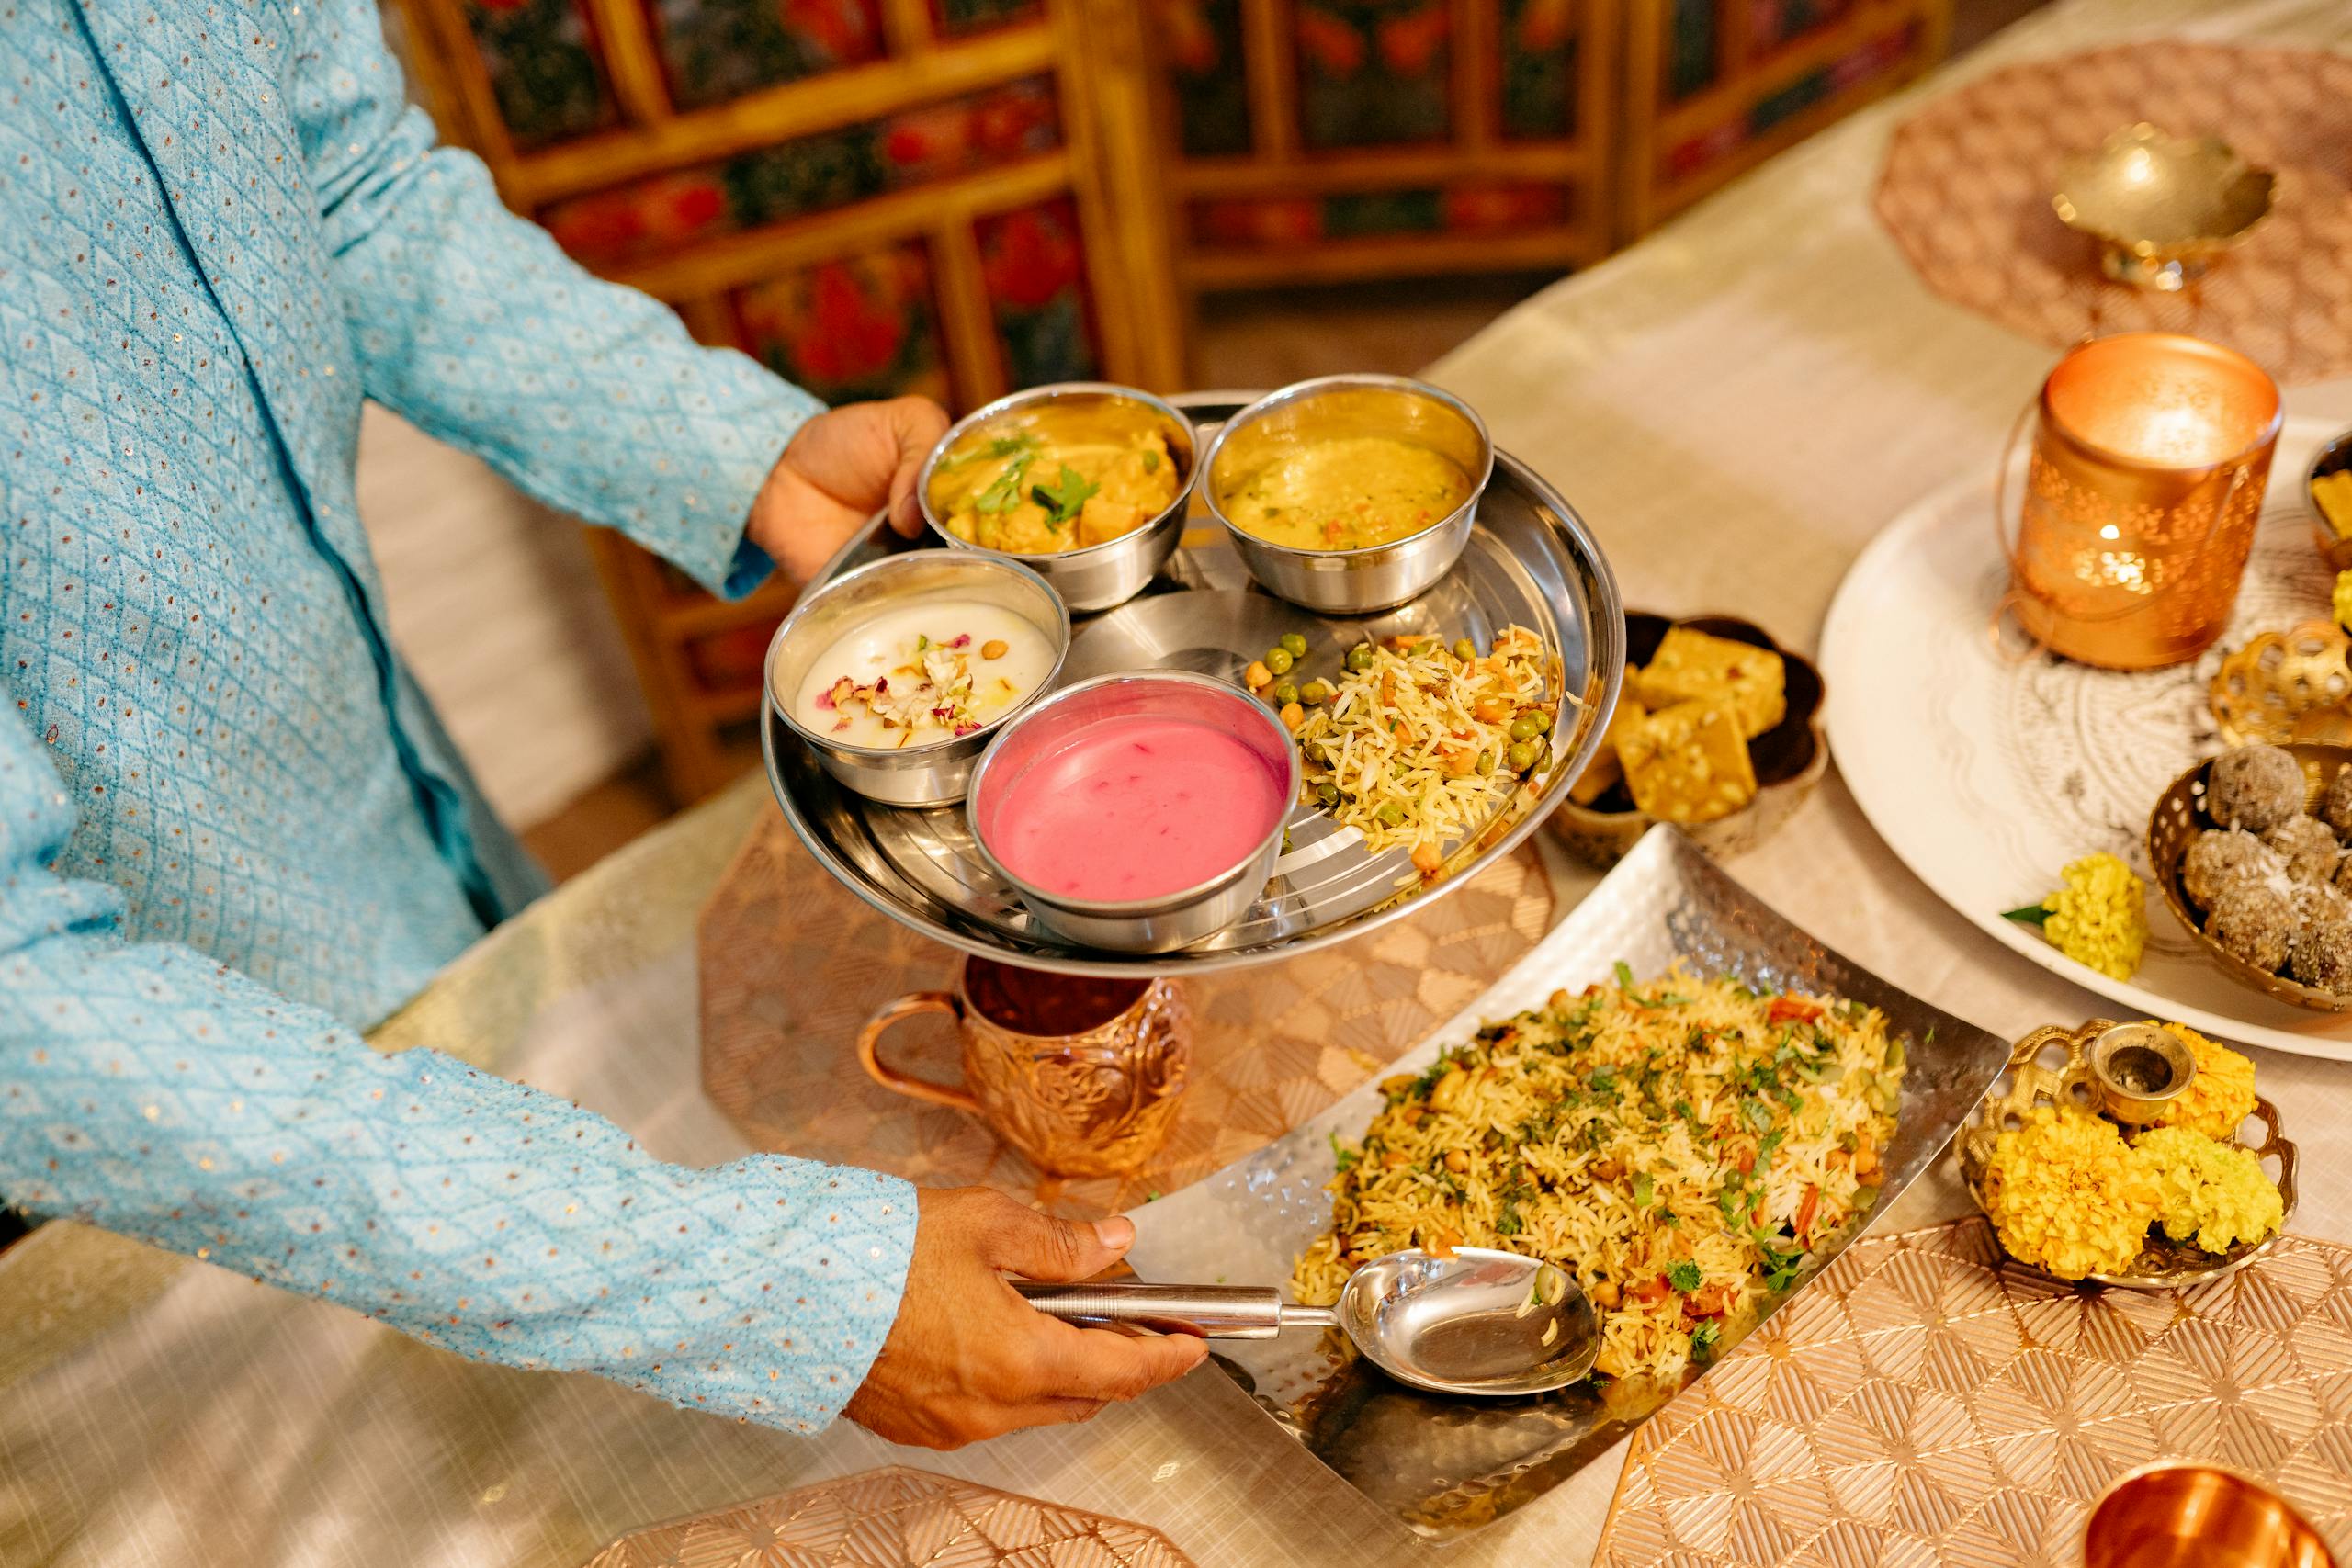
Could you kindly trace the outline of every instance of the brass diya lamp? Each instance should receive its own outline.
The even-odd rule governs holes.
[[[2272,210],[2275,175],[2249,164],[2226,143],[2214,137],[2173,137],[2144,122],[2115,132],[2096,151],[2073,156],[2061,164],[2052,206],[2063,223],[2098,241],[2105,275],[2127,285],[2167,292],[2180,290],[2203,273],[2212,258],[2244,239]]]

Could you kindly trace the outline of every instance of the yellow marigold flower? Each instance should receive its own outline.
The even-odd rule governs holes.
[[[2102,852],[2081,857],[2064,867],[2062,886],[2041,902],[2041,926],[2046,937],[2069,957],[2117,980],[2128,980],[2139,966],[2148,932],[2144,885],[2118,856]]]
[[[2184,1025],[2170,1021],[2161,1026],[2188,1047],[2198,1071],[2187,1090],[2174,1100],[2156,1119],[2155,1125],[2180,1128],[2210,1139],[2231,1141],[2256,1108],[2255,1066],[2250,1058],[2211,1041]]]
[[[2000,1134],[1987,1167],[1986,1206],[2003,1246],[2012,1257],[2065,1279],[2123,1271],[2135,1260],[2160,1210],[2160,1194],[2151,1161],[2124,1142],[2115,1125],[2078,1108],[2041,1106],[2029,1113],[2021,1125]]]
[[[2340,626],[2352,629],[2352,571],[2338,572],[2332,592],[2332,606],[2334,617]]]
[[[2153,1165],[2160,1190],[2161,1221],[2167,1235],[2177,1241],[2193,1240],[2204,1250],[2220,1254],[2237,1243],[2258,1241],[2278,1228],[2284,1219],[2280,1191],[2268,1180],[2253,1151],[2177,1127],[2160,1127],[2142,1133],[2132,1146]]]

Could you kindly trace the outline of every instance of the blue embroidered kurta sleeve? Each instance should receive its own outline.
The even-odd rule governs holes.
[[[406,104],[400,70],[383,47],[375,6],[361,0],[325,0],[290,84],[291,108],[368,394],[438,437],[476,453],[522,488],[563,512],[619,529],[729,597],[749,592],[771,569],[764,554],[741,537],[752,500],[795,428],[822,405],[736,352],[695,345],[673,312],[647,296],[596,280],[563,255],[545,232],[503,208],[484,165],[469,152],[439,145],[424,112]]]
[[[478,163],[441,150],[407,109],[367,0],[0,1],[0,1201],[115,1229],[358,1311],[464,1354],[520,1367],[594,1370],[675,1403],[781,1426],[822,1424],[855,1388],[894,1319],[914,1237],[912,1190],[894,1179],[774,1157],[697,1170],[655,1162],[605,1120],[428,1051],[382,1057],[358,1038],[514,902],[526,879],[496,875],[498,829],[394,650],[352,487],[363,392],[475,450],[555,505],[624,529],[717,585],[744,588],[766,565],[741,538],[751,499],[811,401],[740,356],[696,348],[662,306],[590,279],[498,204]]]
[[[74,825],[60,779],[19,720],[0,718],[0,1192],[30,1211],[86,1221],[356,1310],[463,1355],[519,1367],[590,1371],[680,1404],[805,1430],[828,1422],[861,1381],[894,1318],[914,1236],[913,1190],[895,1178],[770,1156],[694,1170],[653,1161],[606,1120],[427,1050],[381,1056],[323,1012],[277,997],[183,945],[123,942],[118,891],[46,871]]]

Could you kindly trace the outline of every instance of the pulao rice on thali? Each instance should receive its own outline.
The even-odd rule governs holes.
[[[1729,976],[1701,980],[1679,968],[1640,986],[1621,964],[1614,986],[1555,992],[1545,1006],[1487,1026],[1420,1075],[1385,1081],[1385,1102],[1357,1148],[1340,1147],[1332,1227],[1298,1259],[1293,1287],[1302,1303],[1329,1305],[1360,1264],[1401,1248],[1497,1247],[1550,1260],[1576,1274],[1598,1308],[1603,1336],[1596,1370],[1613,1377],[1675,1378],[1713,1353],[1860,1224],[1877,1198],[1883,1154],[1893,1134],[1906,1055],[1878,1010],[1833,998],[1759,992]]]

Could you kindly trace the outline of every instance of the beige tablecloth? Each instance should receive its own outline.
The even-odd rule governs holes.
[[[1206,1373],[1082,1427],[1024,1434],[951,1457],[909,1456],[844,1425],[811,1441],[675,1412],[595,1381],[473,1367],[359,1319],[72,1226],[52,1225],[0,1260],[0,1564],[401,1563],[413,1568],[560,1568],[631,1527],[896,1460],[1151,1524],[1204,1565],[1408,1562],[1429,1552],[1280,1437],[1223,1379]],[[1869,214],[1889,126],[1916,94],[1831,130],[1641,245],[1520,308],[1435,369],[1595,523],[1632,604],[1672,612],[1731,610],[1810,645],[1842,570],[1869,536],[1912,500],[1988,457],[2052,355],[1925,291]],[[692,912],[764,799],[750,784],[592,873],[484,943],[383,1032],[385,1044],[435,1043],[614,1115],[663,1156],[701,1163],[733,1157],[741,1143],[696,1090]],[[1937,903],[1871,833],[1834,778],[1786,833],[1732,869],[1807,928],[1905,987],[2001,1032],[2094,1014],[2098,1000],[2008,953]],[[1999,63],[2158,31],[2352,51],[2352,7],[2340,1],[2071,0],[2033,18],[1922,90]],[[2311,1155],[2298,1230],[2352,1241],[2352,1132],[2328,1111],[2352,1086],[2352,1069],[2265,1055],[2261,1069]],[[1453,1564],[1584,1562],[1605,1514],[1615,1460],[1443,1555]],[[1890,1224],[1925,1224],[1960,1212],[1964,1201],[1945,1173],[1913,1191]],[[2290,410],[2352,422],[2352,381],[2298,389]]]

